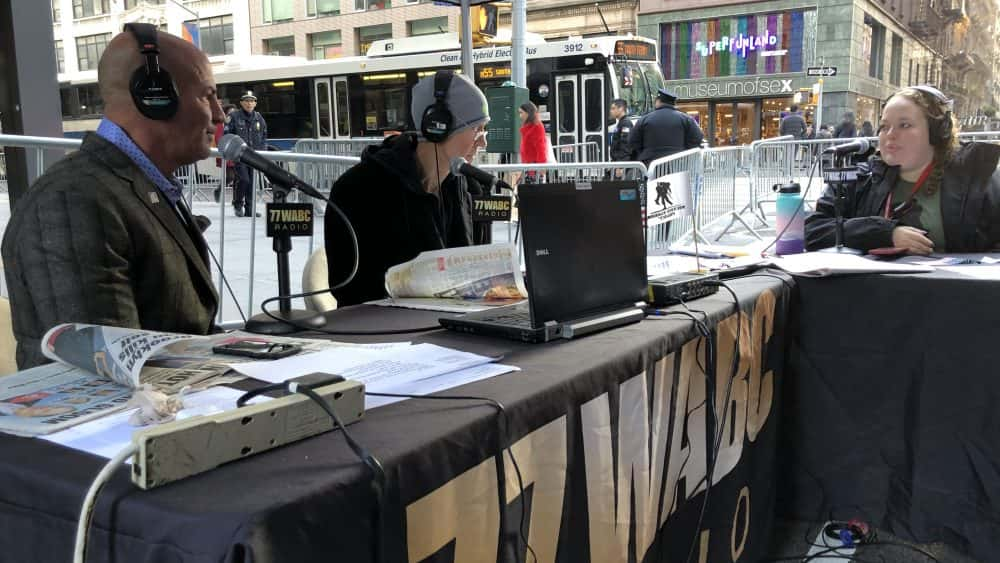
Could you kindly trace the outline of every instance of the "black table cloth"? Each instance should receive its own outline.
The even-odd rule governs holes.
[[[763,555],[769,539],[774,503],[776,448],[788,296],[787,282],[764,276],[731,281],[744,311],[738,323],[731,295],[724,291],[690,304],[719,338],[705,376],[705,352],[713,351],[689,318],[677,314],[572,340],[538,345],[438,331],[415,336],[335,338],[358,341],[413,339],[502,358],[522,370],[441,393],[495,398],[506,406],[511,426],[505,432],[495,409],[482,401],[409,400],[369,411],[350,429],[356,439],[381,460],[387,475],[383,526],[377,528],[369,474],[336,432],[326,433],[150,491],[133,488],[123,466],[100,495],[90,538],[90,561],[292,562],[373,560],[373,544],[381,543],[385,561],[461,561],[524,560],[526,549],[518,530],[524,508],[523,534],[540,561],[683,561],[694,541],[695,561],[705,549],[708,561],[752,561]],[[105,460],[38,440],[0,435],[0,561],[68,561],[83,494]],[[331,313],[329,327],[341,330],[394,329],[433,324],[439,314],[361,306]],[[717,422],[725,415],[721,446],[704,516],[697,527],[705,498],[705,477]],[[496,452],[508,436],[524,482],[523,498],[508,456],[498,471]],[[503,534],[500,523],[498,486],[505,494]],[[730,373],[736,373],[728,404],[722,405]],[[738,365],[732,362],[738,332],[741,355]]]
[[[818,520],[859,517],[904,538],[923,543],[943,541],[981,560],[995,560],[1000,548],[1000,379],[995,352],[1000,348],[997,314],[1000,309],[1000,282],[975,276],[977,270],[967,268],[964,273],[937,271],[932,274],[864,276],[796,280],[785,395],[781,408],[783,486],[779,488],[779,513],[789,517]]]

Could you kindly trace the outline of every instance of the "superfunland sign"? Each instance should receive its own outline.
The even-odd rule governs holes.
[[[720,40],[704,42],[698,41],[695,46],[696,51],[704,57],[723,51],[734,53],[744,58],[752,51],[777,49],[779,42],[777,37],[765,29],[762,35],[746,35],[740,34],[735,37],[723,36]]]

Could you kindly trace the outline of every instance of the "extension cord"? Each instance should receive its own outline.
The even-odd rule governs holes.
[[[300,394],[295,394],[210,415],[199,416],[151,427],[134,433],[132,440],[137,449],[132,466],[132,482],[142,489],[150,489],[206,471],[228,462],[247,457],[334,429],[327,413],[309,398]],[[344,425],[360,420],[364,413],[364,385],[356,381],[346,380],[313,389],[337,412]]]

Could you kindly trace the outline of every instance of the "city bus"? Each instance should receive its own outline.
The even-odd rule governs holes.
[[[252,90],[258,99],[257,110],[266,118],[271,143],[284,148],[300,138],[341,139],[381,137],[388,133],[412,129],[409,90],[422,77],[441,69],[461,69],[461,54],[456,34],[426,36],[375,41],[365,56],[306,61],[296,57],[270,57],[269,65],[249,64],[238,67],[228,63],[214,69],[221,101],[236,104],[243,91]],[[536,104],[553,146],[596,142],[602,156],[606,153],[609,102],[618,97],[626,100],[632,113],[639,114],[651,110],[657,89],[664,85],[654,40],[628,35],[531,41],[526,46],[526,83],[531,101]],[[78,77],[61,85],[65,131],[93,130],[102,111],[95,75]],[[475,80],[482,89],[501,85],[510,78],[510,45],[481,47],[473,51]]]

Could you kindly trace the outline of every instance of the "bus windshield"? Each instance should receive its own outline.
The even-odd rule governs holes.
[[[614,76],[618,82],[620,95],[628,104],[628,113],[633,114],[641,114],[653,110],[653,101],[659,88],[663,87],[663,80],[662,75],[656,63],[652,61],[624,61],[620,60],[614,63]]]

